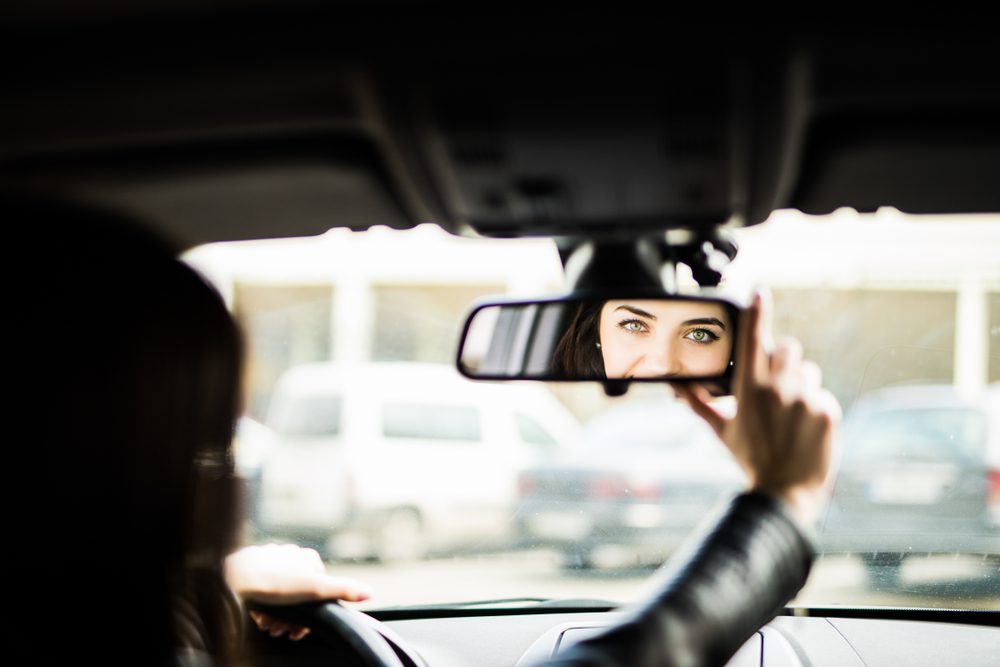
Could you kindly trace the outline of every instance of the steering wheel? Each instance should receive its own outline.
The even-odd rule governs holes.
[[[397,636],[371,616],[331,601],[325,601],[288,605],[273,605],[257,603],[248,603],[248,608],[292,623],[310,628],[312,637],[329,647],[344,651],[346,645],[347,653],[357,658],[356,664],[360,667],[425,667],[425,663],[419,655],[404,646]]]

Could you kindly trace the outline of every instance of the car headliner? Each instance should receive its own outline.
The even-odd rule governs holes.
[[[994,41],[970,26],[815,23],[657,22],[640,15],[593,13],[457,13],[442,3],[295,3],[161,0],[143,3],[5,2],[0,39],[7,53],[0,118],[0,174],[7,185],[65,193],[134,211],[168,230],[181,243],[317,234],[333,226],[406,228],[431,220],[454,232],[493,235],[628,235],[664,229],[757,224],[782,207],[820,215],[845,206],[868,212],[887,205],[911,213],[1000,212],[1000,86]]]

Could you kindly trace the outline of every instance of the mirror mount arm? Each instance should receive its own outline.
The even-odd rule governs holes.
[[[623,240],[589,240],[577,245],[564,261],[568,287],[572,290],[597,290],[622,288],[665,289],[659,273],[665,261],[662,240],[649,236]]]
[[[683,263],[691,269],[693,277],[700,287],[717,287],[721,280],[725,268],[736,256],[738,247],[729,231],[716,227],[695,232],[688,230],[672,230],[667,232],[664,244],[666,261],[670,262],[675,268],[677,263]]]
[[[703,287],[716,287],[721,280],[724,269],[737,253],[737,246],[730,233],[717,227],[695,231],[682,229],[671,230],[664,234],[642,236],[632,239],[596,239],[584,241],[571,248],[562,245],[559,252],[563,255],[568,287],[572,290],[631,288],[663,290],[668,293],[677,293],[676,274],[677,263],[689,266],[696,282]]]

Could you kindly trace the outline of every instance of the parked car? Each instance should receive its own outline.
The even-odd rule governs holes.
[[[842,458],[832,500],[821,531],[822,548],[827,553],[859,553],[876,586],[897,585],[904,560],[917,555],[966,553],[983,557],[987,567],[1000,573],[1000,383],[989,388],[969,394],[952,385],[923,385],[892,387],[866,394],[854,407],[844,425],[842,436]]]
[[[521,472],[519,484],[520,498],[517,515],[520,539],[525,545],[555,548],[563,554],[567,567],[657,565],[665,561],[699,523],[746,484],[743,473],[707,424],[678,402],[667,397],[635,399],[606,410],[585,424],[581,446],[561,451],[557,458]]]
[[[256,514],[259,503],[262,461],[269,455],[276,443],[276,435],[273,430],[249,415],[245,414],[238,421],[233,443],[233,453],[237,472],[244,483],[243,511],[245,519],[246,540],[251,541],[255,538],[257,522]]]
[[[412,560],[430,552],[459,548],[496,548],[510,543],[510,523],[520,470],[577,439],[577,421],[546,388],[535,385],[469,385],[451,365],[385,362],[346,366],[328,363],[297,365],[283,374],[275,389],[266,423],[277,435],[276,444],[262,461],[259,505],[256,512],[257,530],[263,535],[313,544],[332,557],[375,557],[384,561]]]

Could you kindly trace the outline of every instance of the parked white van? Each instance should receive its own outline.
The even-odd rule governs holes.
[[[375,362],[348,366],[331,363],[306,364],[287,370],[276,386],[266,422],[278,439],[262,464],[257,529],[261,537],[289,539],[319,547],[332,557],[374,557],[387,561],[411,559],[444,549],[497,546],[511,539],[519,471],[578,441],[580,424],[544,385],[475,383],[462,378],[451,365],[402,362]]]

